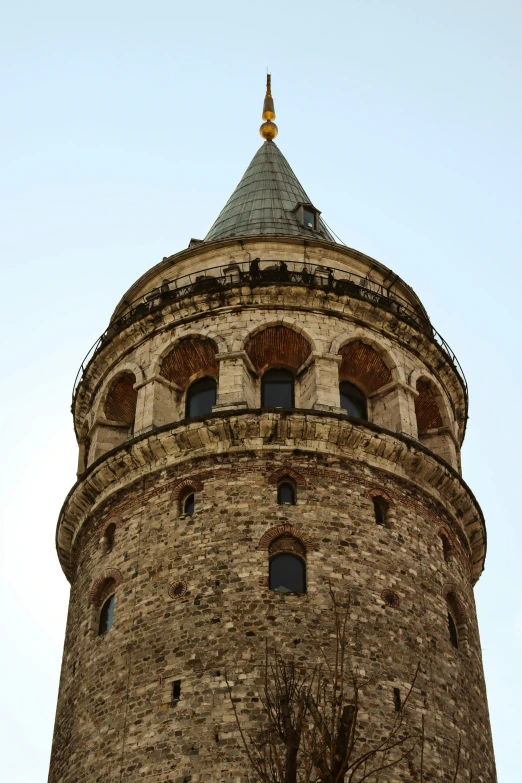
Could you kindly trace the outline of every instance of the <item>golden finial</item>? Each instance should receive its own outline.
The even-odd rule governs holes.
[[[278,129],[276,124],[272,120],[276,117],[273,98],[271,92],[271,75],[267,73],[267,85],[263,108],[262,119],[266,121],[260,126],[260,135],[266,140],[272,141],[278,134]]]

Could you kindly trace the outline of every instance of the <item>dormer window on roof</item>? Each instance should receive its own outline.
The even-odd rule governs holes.
[[[299,202],[293,210],[296,216],[299,225],[314,232],[319,232],[321,229],[321,225],[319,219],[320,213],[310,202]]]

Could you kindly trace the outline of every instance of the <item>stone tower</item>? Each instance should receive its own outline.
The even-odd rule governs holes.
[[[56,539],[60,564],[72,584],[49,780],[53,783],[146,783],[252,782],[232,705],[245,731],[263,725],[262,688],[266,644],[304,668],[331,654],[332,621],[330,587],[341,603],[350,597],[348,636],[352,665],[362,678],[358,744],[377,742],[389,730],[413,681],[406,724],[417,737],[423,720],[423,779],[452,783],[460,744],[459,781],[490,782],[496,780],[473,588],[484,567],[486,533],[481,508],[461,476],[460,452],[467,421],[467,385],[458,360],[434,327],[415,292],[384,264],[337,242],[275,143],[274,107],[268,84],[261,129],[264,142],[208,234],[149,270],[126,292],[82,370],[74,392],[73,417],[80,450],[78,476],[60,512]],[[381,772],[380,783],[420,779],[418,750]]]

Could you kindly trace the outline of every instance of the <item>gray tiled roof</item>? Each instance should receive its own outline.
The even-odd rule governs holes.
[[[265,141],[254,157],[238,185],[205,238],[206,241],[235,236],[254,235],[275,235],[317,237],[331,241],[336,241],[321,219],[318,232],[308,229],[298,221],[296,213],[292,211],[300,203],[312,203],[277,146],[273,141]]]

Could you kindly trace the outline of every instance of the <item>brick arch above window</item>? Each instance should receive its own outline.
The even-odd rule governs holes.
[[[346,343],[340,350],[341,362],[339,369],[339,381],[350,381],[360,388],[368,395],[392,381],[392,373],[379,352],[370,345],[359,340]]]
[[[89,602],[99,607],[103,601],[112,590],[117,588],[122,583],[123,579],[121,572],[117,569],[106,569],[94,582],[89,592]]]
[[[307,549],[301,540],[297,537],[288,533],[283,533],[282,535],[277,537],[271,541],[268,550],[271,557],[280,553],[290,553],[299,555],[301,558],[306,559]]]
[[[270,474],[267,480],[271,484],[278,484],[286,478],[292,480],[298,488],[306,488],[306,481],[302,475],[290,467],[283,467]]]
[[[249,337],[245,345],[245,351],[258,374],[262,374],[267,368],[280,366],[289,368],[296,371],[301,367],[312,352],[311,346],[307,339],[299,332],[282,324],[269,326]]]
[[[161,363],[159,374],[163,377],[184,389],[188,386],[191,381],[197,378],[208,376],[218,378],[218,363],[216,358],[217,350],[215,343],[209,338],[198,336],[194,336],[181,339],[164,357]]]
[[[199,478],[189,477],[178,482],[173,488],[171,497],[173,501],[178,501],[187,494],[191,490],[194,492],[200,492],[203,488],[203,482]]]
[[[107,394],[104,407],[104,412],[106,419],[129,425],[133,423],[135,416],[137,400],[137,392],[134,387],[136,383],[136,378],[134,374],[130,372],[124,372],[115,378],[112,383]]]
[[[312,551],[317,549],[316,545],[312,538],[307,533],[292,525],[279,525],[268,530],[264,533],[259,542],[259,549],[270,550],[272,544],[275,540],[285,536],[293,538],[300,542],[304,548],[305,552]]]
[[[419,436],[425,433],[430,429],[438,428],[443,426],[443,421],[440,409],[439,396],[434,387],[427,379],[419,378],[416,384],[417,395],[414,402]]]
[[[384,490],[375,486],[366,493],[368,498],[372,500],[377,497],[383,498],[388,504],[390,508],[395,507],[395,502],[389,494]]]

